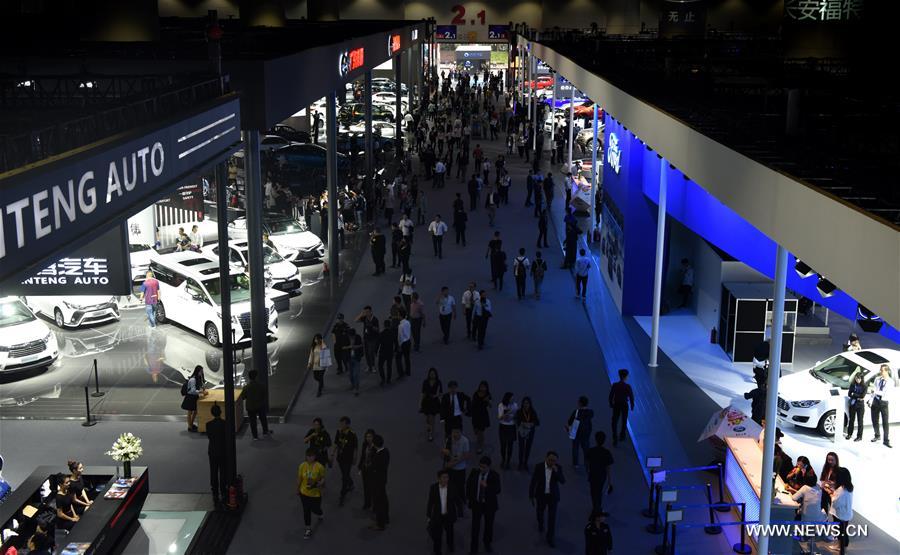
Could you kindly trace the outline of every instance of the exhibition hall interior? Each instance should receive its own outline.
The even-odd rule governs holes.
[[[900,314],[900,95],[890,84],[898,7],[873,0],[254,0],[15,0],[0,10],[0,555],[324,554],[823,554],[889,555],[900,551]]]

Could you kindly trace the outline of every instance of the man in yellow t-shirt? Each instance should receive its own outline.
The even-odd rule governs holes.
[[[304,539],[308,539],[312,536],[311,523],[312,514],[317,514],[320,523],[324,517],[321,507],[321,491],[325,481],[325,467],[320,463],[316,461],[316,450],[308,447],[305,457],[305,462],[301,463],[298,469],[298,495],[300,496],[304,515],[305,530]]]

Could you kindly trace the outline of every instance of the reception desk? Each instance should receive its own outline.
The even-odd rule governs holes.
[[[116,481],[117,468],[109,466],[86,467],[83,476],[93,495],[93,505],[83,513],[68,535],[56,534],[57,550],[53,553],[60,554],[69,544],[77,544],[80,548],[75,552],[86,555],[100,555],[114,552],[123,535],[138,517],[149,491],[149,473],[147,467],[132,467],[132,475],[135,479],[128,491],[121,498],[109,499],[103,497]],[[43,466],[37,468],[0,506],[0,525],[5,529],[11,528],[14,519],[19,523],[18,535],[9,541],[27,542],[34,530],[34,520],[28,516],[35,508],[40,511],[51,510],[55,513],[55,495],[51,494],[48,499],[42,499],[42,487],[51,476],[64,471],[64,467]]]
[[[760,506],[762,466],[762,448],[754,438],[726,438],[725,485],[731,500],[736,503],[745,503],[746,509],[745,520],[751,522],[759,520]],[[790,494],[786,492],[782,479],[777,476],[775,484],[776,493],[772,506],[770,521],[794,521],[795,512],[799,505],[792,500]],[[790,553],[792,539],[771,537],[770,542],[770,551],[774,553]],[[773,473],[768,473],[769,479]],[[758,538],[752,537],[753,542]]]
[[[222,418],[225,419],[224,393],[224,389],[210,389],[207,396],[198,400],[196,422],[199,432],[205,433],[207,421],[212,420],[211,408],[214,404],[218,404],[222,409]],[[243,421],[242,403],[236,400],[240,394],[242,390],[241,388],[234,388],[235,408],[235,421],[236,427],[235,431],[239,430]]]

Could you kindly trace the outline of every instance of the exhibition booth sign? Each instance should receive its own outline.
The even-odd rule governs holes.
[[[240,146],[240,110],[238,96],[229,95],[188,115],[154,126],[115,136],[33,165],[0,175],[0,289],[6,281],[17,283],[41,271],[56,257],[64,256],[99,236],[192,177],[200,170],[226,158]]]

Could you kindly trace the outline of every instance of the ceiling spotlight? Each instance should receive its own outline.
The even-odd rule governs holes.
[[[795,269],[796,273],[802,278],[806,278],[810,277],[816,273],[807,265],[799,259],[796,260]]]
[[[829,281],[824,277],[820,275],[817,285],[817,290],[823,298],[827,298],[833,296],[837,288],[834,284]]]
[[[883,322],[880,317],[862,305],[858,303],[857,312],[857,323],[863,331],[867,332],[876,333],[880,331],[883,325]]]

